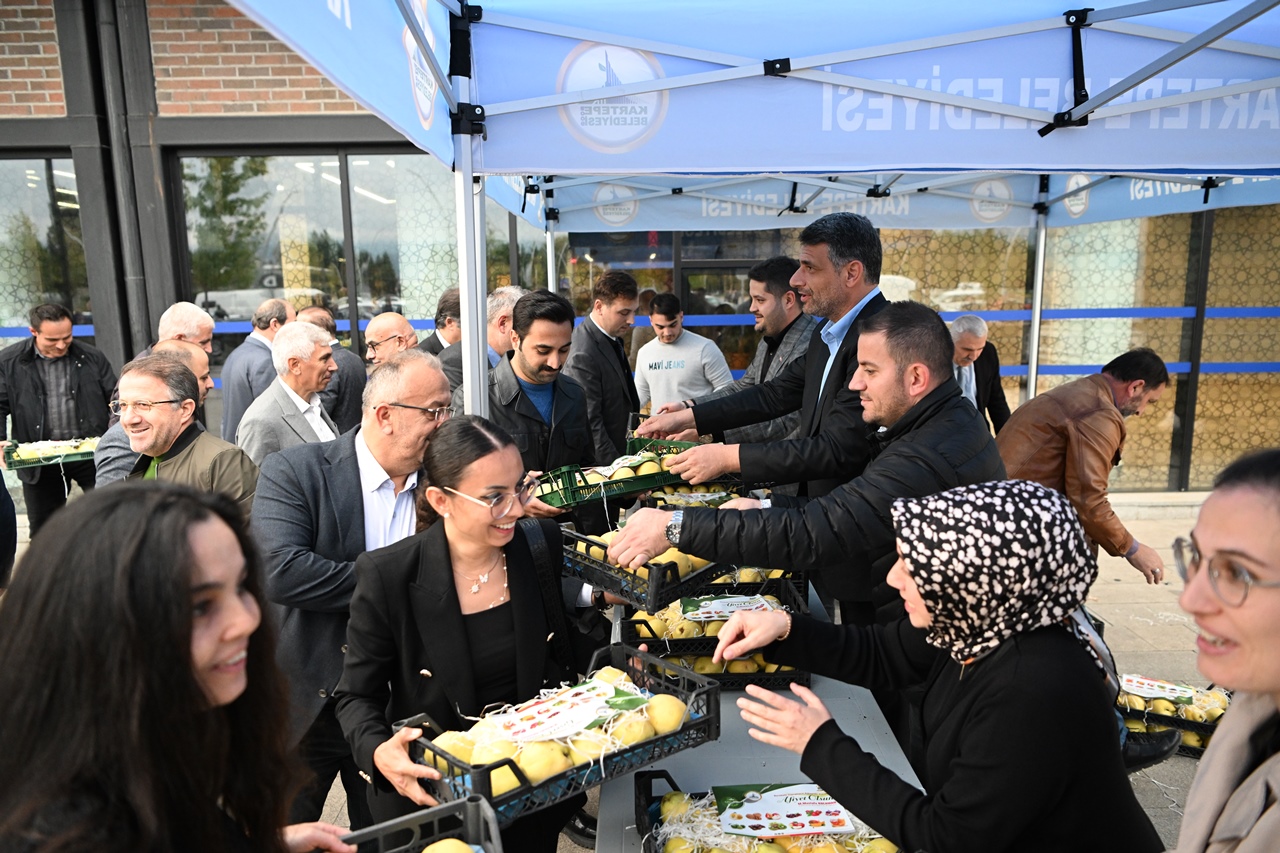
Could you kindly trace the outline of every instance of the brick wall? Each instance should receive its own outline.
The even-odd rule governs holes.
[[[159,114],[165,116],[204,114],[303,113],[352,113],[364,110],[290,49],[232,7],[215,0],[148,0],[148,12]]]
[[[0,117],[24,117],[65,116],[65,106],[52,0],[3,0],[0,4]]]

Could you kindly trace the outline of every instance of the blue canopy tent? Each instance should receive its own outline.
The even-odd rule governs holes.
[[[336,84],[455,168],[465,323],[482,326],[483,279],[476,276],[477,239],[473,174],[554,175],[556,182],[577,175],[788,175],[796,183],[850,173],[903,174],[898,183],[939,171],[1094,173],[1104,176],[1134,172],[1180,186],[1226,177],[1275,175],[1280,169],[1280,25],[1279,0],[1153,0],[1066,12],[1047,0],[970,4],[914,0],[878,7],[827,0],[782,4],[772,0],[691,3],[686,0],[634,0],[605,4],[584,0],[493,0],[478,7],[449,0],[394,0],[402,21],[386,21],[393,0],[360,4],[329,0],[330,14],[349,35],[315,45],[317,11],[303,24],[288,0],[231,0],[326,72]],[[451,117],[452,145],[419,142],[416,127],[385,100],[420,102],[428,72]],[[483,334],[467,336],[467,410],[483,412]],[[1042,250],[1053,181],[1032,204]],[[373,36],[375,17],[383,39],[358,50],[354,34]],[[368,73],[373,57],[401,67],[381,75]],[[1042,274],[1037,275],[1033,313],[1038,313]],[[1035,388],[1034,340],[1028,381]]]

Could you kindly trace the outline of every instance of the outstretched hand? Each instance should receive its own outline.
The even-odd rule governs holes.
[[[423,735],[422,729],[407,727],[397,732],[389,739],[376,748],[373,757],[376,767],[401,795],[422,806],[433,806],[438,804],[419,783],[420,779],[438,780],[442,776],[436,769],[415,763],[409,756],[408,744]]]
[[[740,611],[732,615],[718,633],[718,643],[713,655],[713,661],[717,663],[746,657],[758,649],[768,645],[786,634],[791,624],[791,614],[781,610],[764,611]]]
[[[832,716],[817,696],[808,688],[794,682],[789,688],[801,701],[793,700],[755,685],[747,685],[746,692],[759,702],[744,697],[737,700],[742,719],[750,725],[749,735],[758,741],[783,748],[802,755],[814,732]]]

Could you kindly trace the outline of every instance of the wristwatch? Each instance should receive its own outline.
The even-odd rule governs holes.
[[[684,514],[683,510],[676,510],[671,513],[671,516],[665,528],[665,535],[668,542],[674,547],[678,547],[683,519]]]

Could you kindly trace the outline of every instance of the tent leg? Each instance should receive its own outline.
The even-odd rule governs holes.
[[[474,182],[471,136],[457,133],[454,137],[455,159],[455,198],[457,229],[461,322],[463,333],[461,341],[462,347],[464,387],[463,402],[465,413],[488,417],[487,375],[487,320],[485,279],[477,271],[477,242],[483,239],[483,234],[477,235],[476,226],[477,218],[474,212]],[[454,77],[460,102],[468,102],[470,97],[470,78]]]
[[[546,228],[546,249],[547,271],[547,290],[551,292],[558,292],[558,287],[556,263],[555,234],[554,225],[548,221]]]
[[[1042,317],[1047,235],[1047,213],[1042,210],[1037,213],[1035,239],[1035,265],[1033,283],[1031,314],[1031,325],[1028,337],[1027,399],[1033,398],[1037,392],[1039,365],[1039,348]]]

